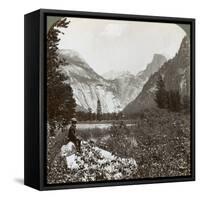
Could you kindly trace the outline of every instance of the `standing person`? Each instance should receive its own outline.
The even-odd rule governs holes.
[[[76,128],[77,120],[76,118],[72,118],[71,121],[71,125],[69,129],[68,136],[69,141],[73,142],[75,145],[78,152],[80,152],[80,147],[81,141],[77,138],[76,133]]]

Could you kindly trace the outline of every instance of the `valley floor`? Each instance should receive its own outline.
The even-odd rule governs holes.
[[[84,162],[81,163],[78,169],[70,170],[67,166],[66,159],[60,156],[61,147],[67,143],[67,131],[58,133],[56,137],[48,137],[48,175],[47,180],[49,184],[81,181],[93,181],[127,179],[135,179],[161,177],[184,176],[190,175],[191,171],[190,160],[191,162],[191,146],[190,139],[191,135],[190,128],[190,114],[170,112],[166,110],[155,109],[153,110],[146,111],[137,116],[137,119],[134,119],[134,126],[126,126],[126,123],[122,124],[117,122],[107,129],[102,129],[96,128],[90,129],[78,130],[79,137],[84,141],[86,141],[82,148],[83,150],[82,155],[79,155]],[[96,148],[105,150],[115,156],[116,159],[102,163],[102,158]],[[125,161],[122,159],[128,159],[130,162]]]

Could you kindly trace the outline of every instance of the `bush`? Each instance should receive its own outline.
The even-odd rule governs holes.
[[[185,115],[181,113],[166,112],[168,111],[164,110],[155,109],[157,110],[149,111],[145,112],[145,117],[134,130],[136,139],[138,143],[138,147],[134,149],[134,156],[137,162],[138,166],[138,171],[135,178],[158,177],[183,176],[190,175],[190,119],[189,115]]]
[[[133,148],[133,144],[134,138],[130,130],[123,121],[119,122],[116,122],[109,128],[108,133],[110,137],[107,140],[105,146],[106,149],[121,157],[131,157],[132,155],[131,153]]]

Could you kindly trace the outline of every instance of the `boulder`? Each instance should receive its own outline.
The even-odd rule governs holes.
[[[72,155],[76,153],[76,148],[74,143],[72,142],[68,142],[67,144],[62,146],[61,149],[61,157],[67,157]]]

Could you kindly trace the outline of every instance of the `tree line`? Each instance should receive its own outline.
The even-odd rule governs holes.
[[[166,90],[164,81],[161,75],[159,73],[158,78],[156,85],[157,90],[156,91],[155,95],[155,99],[154,99],[157,104],[158,107],[162,109],[167,109],[174,112],[179,112],[182,110],[184,110],[188,112],[190,111],[190,97],[188,96],[184,96],[182,99],[179,90],[170,90],[168,91]]]
[[[99,98],[97,100],[97,107],[96,112],[92,112],[92,110],[89,106],[88,111],[88,112],[81,111],[77,111],[76,114],[77,117],[79,121],[93,121],[110,120],[119,120],[124,118],[124,114],[122,112],[116,113],[117,112],[107,113],[103,113],[102,111],[101,102]]]
[[[94,112],[86,112],[82,111],[78,111],[77,110],[76,115],[79,121],[94,121],[111,120],[120,120],[125,119],[125,115],[122,112],[118,113],[115,112],[111,113],[103,113],[99,114]]]

